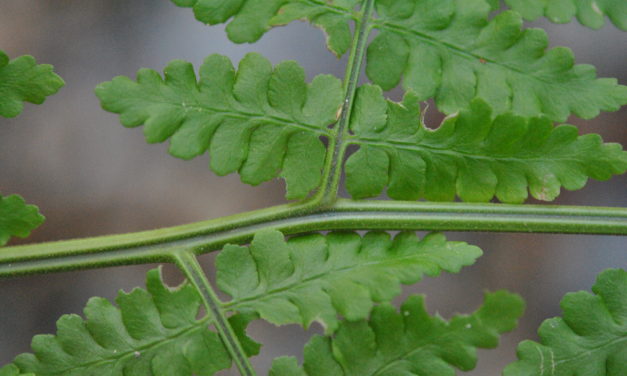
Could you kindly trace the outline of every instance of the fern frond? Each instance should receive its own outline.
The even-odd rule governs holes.
[[[400,284],[411,284],[420,280],[424,275],[435,276],[442,271],[457,272],[464,266],[471,265],[482,253],[479,248],[460,242],[447,242],[442,234],[431,234],[421,240],[414,234],[402,233],[392,240],[388,233],[370,232],[362,238],[354,233],[334,233],[327,235],[314,235],[295,237],[285,241],[282,233],[275,231],[257,233],[250,247],[228,245],[219,255],[216,262],[218,286],[234,299],[224,305],[226,309],[238,311],[254,311],[267,321],[279,325],[297,323],[307,328],[314,321],[321,323],[329,334],[338,327],[338,313],[351,321],[367,318],[374,302],[388,302],[400,293]]]
[[[539,29],[522,29],[522,17],[517,12],[506,11],[490,20],[490,14],[497,1],[475,0],[377,0],[377,15],[368,22],[379,30],[379,34],[369,46],[367,72],[371,80],[386,90],[393,88],[402,80],[404,88],[414,90],[422,100],[433,98],[444,113],[451,114],[465,107],[477,96],[484,98],[499,113],[511,112],[528,117],[542,114],[556,121],[565,121],[571,113],[585,119],[596,117],[600,111],[615,111],[627,103],[627,87],[617,84],[616,79],[596,78],[595,68],[589,65],[575,65],[571,49],[561,48],[548,49],[547,33]],[[263,1],[241,0],[173,0],[178,6],[193,7],[197,19],[209,24],[225,23],[232,19],[227,28],[230,39],[239,43],[257,41],[270,27],[285,24],[297,19],[306,19],[326,32],[328,48],[339,57],[349,49],[351,40],[350,23],[360,17],[356,12],[357,0],[279,0]],[[607,0],[603,2],[577,1],[582,18],[591,19],[606,12],[618,23],[624,22],[627,7],[622,0]],[[553,2],[542,0],[510,0],[515,8],[528,10],[527,15],[538,13],[537,9],[560,13],[569,12],[568,0]]]
[[[350,29],[350,22],[356,18],[353,10],[360,0],[211,0],[171,0],[178,6],[192,8],[197,20],[210,25],[228,23],[226,29],[229,39],[236,43],[251,43],[256,41],[272,27],[284,25],[298,19],[306,19],[314,25],[322,29],[327,37],[327,47],[338,56],[342,55],[349,49],[352,38],[352,33]]]
[[[298,367],[294,358],[280,358],[275,360],[270,375],[275,376],[393,376],[455,376],[455,368],[465,371],[473,369],[477,361],[476,348],[494,348],[498,343],[499,335],[515,328],[524,308],[523,300],[516,295],[501,291],[486,294],[484,305],[472,315],[457,315],[447,322],[438,316],[429,316],[425,309],[423,296],[413,296],[407,299],[398,313],[392,305],[386,304],[375,307],[369,321],[343,322],[333,338],[315,336],[306,346],[304,352],[304,368]]]
[[[504,376],[539,376],[543,375],[560,376],[582,375],[589,376],[622,376],[627,374],[627,271],[620,269],[610,269],[601,273],[592,289],[594,295],[584,291],[567,294],[561,303],[563,316],[544,321],[538,332],[542,342],[522,341],[518,348],[518,360],[505,368]]]
[[[506,11],[489,20],[491,8],[484,0],[381,0],[377,2],[378,19],[374,21],[380,32],[367,49],[367,73],[372,81],[387,90],[393,88],[402,80],[403,87],[415,91],[420,100],[435,98],[438,108],[447,114],[451,114],[467,106],[473,98],[480,97],[487,101],[497,113],[511,112],[518,115],[530,117],[542,114],[556,121],[565,121],[571,113],[585,119],[596,117],[600,111],[615,111],[627,102],[627,86],[618,85],[616,79],[596,78],[595,68],[589,65],[575,65],[571,49],[559,47],[547,50],[548,43],[546,33],[539,29],[522,29],[522,17],[514,11]]]
[[[17,116],[23,111],[23,102],[28,102],[36,104],[40,104],[44,102],[47,96],[53,95],[64,85],[64,81],[56,74],[53,71],[53,66],[46,64],[42,64],[38,65],[32,56],[26,55],[10,60],[6,53],[0,50],[0,116],[9,118]]]
[[[569,190],[581,189],[589,178],[606,181],[614,174],[623,174],[627,169],[627,153],[617,143],[603,143],[599,135],[593,134],[579,136],[576,128],[569,125],[554,127],[548,118],[527,119],[506,113],[493,118],[489,106],[481,100],[475,99],[468,109],[448,118],[435,130],[428,129],[420,120],[420,105],[415,94],[409,92],[402,103],[386,102],[379,87],[367,85],[359,89],[351,122],[352,137],[348,140],[361,148],[346,161],[346,187],[354,198],[375,197],[387,187],[387,194],[393,199],[412,200],[422,197],[435,201],[449,201],[454,199],[456,194],[464,201],[487,202],[495,196],[505,203],[520,203],[527,199],[527,189],[535,199],[550,201],[559,195],[561,186]]]
[[[85,309],[86,321],[76,315],[65,315],[57,323],[57,336],[45,335],[35,336],[32,343],[34,354],[22,354],[15,358],[14,365],[23,373],[31,372],[39,376],[102,375],[189,376],[193,375],[210,376],[219,370],[231,367],[231,359],[219,336],[211,330],[209,317],[197,319],[201,301],[195,289],[188,282],[174,290],[165,286],[161,278],[160,270],[151,270],[147,276],[147,290],[136,289],[129,293],[120,292],[117,301],[119,309],[103,298],[91,298]],[[247,350],[259,351],[249,346]]]
[[[191,63],[173,60],[164,70],[165,80],[154,70],[145,69],[138,71],[137,82],[125,77],[118,77],[97,87],[96,92],[105,110],[119,114],[123,125],[129,127],[144,125],[144,133],[148,142],[155,143],[170,139],[170,153],[178,158],[191,159],[209,150],[212,171],[221,176],[238,171],[243,182],[256,185],[281,175],[287,183],[287,196],[290,200],[303,198],[319,185],[326,152],[320,136],[330,136],[328,125],[333,124],[342,101],[341,81],[330,75],[317,76],[310,84],[306,84],[304,70],[295,61],[284,62],[273,68],[270,62],[259,54],[250,53],[240,63],[237,73],[227,57],[216,55],[209,56],[201,67],[198,81]]]
[[[599,29],[605,24],[605,17],[608,17],[615,26],[624,31],[627,31],[627,3],[623,0],[562,0],[558,1],[544,0],[505,0],[505,3],[514,10],[518,12],[527,20],[535,20],[543,16],[547,17],[551,22],[558,23],[565,23],[570,22],[573,17],[577,17],[578,21],[583,25],[595,29]]]
[[[27,205],[22,197],[16,195],[4,196],[0,195],[0,246],[5,245],[12,236],[23,238],[27,237],[32,231],[43,223],[45,219],[39,212],[39,209],[33,205]]]

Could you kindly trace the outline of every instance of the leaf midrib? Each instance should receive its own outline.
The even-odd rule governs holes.
[[[153,349],[168,343],[194,331],[202,329],[204,326],[208,324],[210,317],[206,315],[205,317],[197,321],[193,325],[167,336],[163,337],[162,339],[153,341],[129,351],[115,354],[119,356],[107,357],[97,360],[81,364],[77,366],[66,368],[54,374],[59,374],[59,372],[64,372],[77,370],[112,362],[121,362],[125,357],[134,356],[136,352],[141,352],[148,349]],[[114,350],[107,349],[103,347],[106,350],[112,351]]]
[[[419,352],[427,349],[432,343],[424,343],[416,347],[403,353],[381,366],[373,373],[369,376],[377,376],[395,363],[403,360]],[[621,342],[627,342],[627,337],[621,337],[619,338],[608,342],[602,345],[593,348],[588,351],[582,351],[559,361],[555,361],[555,366],[578,358],[583,354],[588,354]],[[453,335],[455,333],[449,332],[437,338],[444,339]],[[472,317],[481,322],[481,317],[472,315]],[[550,347],[549,350],[553,351]]]
[[[464,158],[486,160],[491,162],[500,161],[526,163],[533,161],[543,163],[548,161],[553,162],[561,161],[568,162],[582,162],[578,159],[551,155],[550,158],[533,156],[525,157],[513,157],[493,156],[477,154],[472,154],[452,149],[440,148],[428,145],[412,143],[394,140],[381,140],[365,137],[351,136],[349,143],[356,145],[366,144],[384,147],[402,149],[420,152],[429,152],[435,154],[451,155]]]
[[[402,361],[407,358],[412,356],[422,351],[425,351],[431,346],[437,347],[437,344],[428,342],[424,342],[419,345],[410,349],[395,357],[388,362],[382,365],[373,373],[368,376],[376,376],[390,367],[395,363]],[[449,331],[443,335],[437,337],[437,339],[442,340],[442,342],[447,342],[444,340],[452,336],[457,333]],[[481,324],[482,322],[481,318],[475,313],[470,316],[476,320]],[[449,362],[445,362],[451,367],[453,367]],[[405,332],[407,331],[405,328]],[[449,325],[450,328],[450,322]],[[378,354],[378,348],[377,351]]]
[[[513,66],[473,52],[463,47],[461,47],[452,43],[437,39],[430,35],[409,28],[404,25],[380,19],[375,19],[374,24],[376,28],[388,30],[394,33],[413,36],[425,42],[435,46],[443,46],[450,50],[459,56],[461,56],[469,60],[473,60],[477,62],[484,62],[496,65],[518,74],[538,80],[544,84],[552,86],[554,83],[540,76],[535,75],[531,72],[527,72]]]
[[[563,363],[569,362],[582,356],[588,354],[593,353],[610,346],[623,342],[627,342],[627,333],[624,333],[624,335],[601,345],[592,348],[586,351],[580,351],[575,354],[563,359],[559,360],[554,363],[557,365]],[[552,351],[553,351],[551,347],[547,348]]]
[[[285,286],[279,288],[267,290],[263,292],[244,298],[223,303],[223,308],[237,309],[238,305],[259,299],[263,299],[270,296],[280,294],[293,289],[300,287],[318,279],[323,279],[329,275],[336,274],[346,273],[362,267],[379,266],[389,262],[396,262],[413,259],[419,256],[425,256],[424,252],[419,253],[421,254],[407,255],[392,259],[388,259],[368,262],[330,270],[326,273],[320,273],[307,278],[298,280]],[[438,264],[439,269],[442,270],[444,269]],[[422,275],[418,278],[422,280]],[[427,272],[423,271],[423,275]]]
[[[283,125],[305,130],[328,136],[330,135],[330,130],[326,128],[321,128],[318,126],[302,122],[298,122],[293,119],[286,119],[266,114],[252,113],[240,111],[216,108],[211,107],[198,104],[174,103],[163,101],[161,101],[156,103],[158,103],[180,107],[187,114],[190,109],[211,114],[218,114],[234,118],[247,120],[256,119],[264,121],[270,124]]]

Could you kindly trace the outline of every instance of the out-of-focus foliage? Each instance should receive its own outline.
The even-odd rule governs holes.
[[[54,94],[64,85],[64,81],[56,74],[53,71],[53,66],[46,64],[37,64],[33,57],[26,55],[10,60],[6,53],[0,50],[0,116],[7,117],[14,117],[19,115],[22,111],[24,106],[22,102],[28,102],[36,104],[41,104],[49,96]]]

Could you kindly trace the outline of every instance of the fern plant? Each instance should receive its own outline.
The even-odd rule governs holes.
[[[322,74],[308,83],[303,68],[293,60],[274,65],[260,53],[247,54],[236,67],[227,57],[213,53],[196,70],[190,63],[174,60],[161,72],[142,68],[135,79],[117,76],[94,90],[104,109],[119,115],[122,126],[143,128],[147,143],[169,142],[170,155],[188,160],[209,153],[210,169],[219,176],[237,172],[244,183],[255,185],[279,177],[285,181],[288,204],[213,220],[146,232],[0,248],[0,277],[140,263],[173,263],[187,276],[184,284],[172,289],[163,282],[159,268],[148,273],[146,288],[120,293],[115,303],[92,297],[82,316],[66,314],[57,323],[57,334],[34,336],[31,354],[18,355],[12,363],[0,368],[0,376],[133,375],[211,375],[234,366],[241,375],[256,375],[249,361],[261,347],[245,333],[249,322],[261,319],[276,325],[322,325],[323,334],[312,337],[303,352],[303,364],[291,356],[274,359],[270,376],[343,376],[452,375],[475,368],[478,348],[496,348],[500,334],[514,329],[525,305],[519,296],[503,291],[485,293],[485,303],[473,313],[446,319],[427,313],[423,296],[410,296],[398,308],[391,303],[405,285],[471,265],[483,253],[478,247],[446,239],[440,231],[541,232],[627,235],[627,211],[623,208],[522,205],[529,197],[552,202],[563,189],[580,190],[589,179],[606,180],[627,170],[627,154],[621,146],[563,123],[571,114],[587,119],[627,104],[627,89],[614,79],[597,78],[594,67],[576,64],[567,48],[548,49],[545,31],[523,28],[522,20],[547,16],[551,21],[566,22],[575,17],[586,26],[600,28],[606,14],[618,28],[626,29],[627,9],[623,1],[455,0],[171,0],[178,6],[191,8],[198,21],[212,25],[225,23],[229,38],[235,43],[256,42],[269,28],[302,19],[324,30],[329,50],[337,56],[349,55],[344,79]],[[562,301],[563,317],[548,320],[539,328],[540,342],[524,341],[518,347],[518,360],[503,369],[504,376],[627,375],[627,271],[613,268],[600,274],[591,292],[569,293]],[[41,103],[64,84],[48,65],[38,65],[29,55],[14,59],[0,52],[0,116],[19,116],[24,102]],[[0,246],[13,237],[25,237],[44,221],[37,208],[16,195],[0,195]],[[447,117],[437,128],[424,124],[422,102],[430,98]],[[216,285],[211,284],[196,257],[215,250]],[[384,92],[400,85],[406,91],[401,103],[386,99]],[[337,194],[343,176],[350,200]],[[371,83],[358,82],[364,69]],[[385,194],[392,200],[366,200]],[[419,238],[414,231],[436,231]]]

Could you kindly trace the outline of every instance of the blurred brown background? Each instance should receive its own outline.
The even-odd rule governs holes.
[[[0,5],[0,47],[12,57],[32,53],[40,63],[51,63],[68,84],[42,106],[27,105],[24,113],[15,120],[0,119],[0,193],[20,193],[30,202],[39,205],[48,220],[28,241],[35,242],[127,232],[170,226],[242,212],[283,202],[283,183],[271,182],[255,188],[241,184],[236,175],[220,179],[208,171],[206,156],[185,163],[166,154],[167,145],[146,145],[140,129],[128,130],[119,125],[117,117],[101,110],[92,88],[117,75],[133,76],[140,66],[160,70],[172,59],[185,59],[199,65],[207,54],[222,53],[237,61],[248,51],[260,51],[275,63],[289,58],[300,61],[310,76],[326,72],[342,77],[345,61],[336,59],[325,50],[322,33],[301,22],[271,31],[256,45],[234,45],[227,40],[222,26],[208,28],[195,21],[190,10],[177,8],[166,0],[103,1],[53,0],[1,0]],[[596,274],[606,267],[627,267],[627,245],[623,237],[452,233],[449,237],[480,245],[486,254],[476,265],[458,274],[427,280],[405,291],[426,293],[429,308],[447,317],[456,312],[470,312],[480,303],[483,290],[508,289],[524,295],[529,308],[518,330],[504,337],[500,350],[482,351],[478,368],[468,375],[494,375],[515,358],[515,343],[525,338],[535,339],[535,329],[543,319],[560,314],[558,301],[565,292],[591,288]],[[147,265],[0,280],[0,366],[10,361],[17,354],[28,350],[32,335],[55,332],[55,320],[64,313],[80,313],[88,298],[95,295],[113,298],[118,290],[143,285],[145,271],[155,266]],[[597,33],[574,24],[558,26],[537,22],[548,30],[553,44],[573,47],[579,63],[596,64],[600,76],[618,77],[623,84],[627,83],[627,36],[610,25]],[[253,360],[261,375],[265,374],[273,357],[288,354],[298,355],[309,334],[295,327],[280,328],[256,322],[249,333],[266,344],[261,355]],[[623,176],[606,183],[592,182],[582,191],[563,194],[558,203],[627,206],[627,179]],[[585,132],[600,132],[606,140],[627,144],[625,109],[588,122],[572,119]],[[169,267],[168,278],[175,283],[181,277]],[[399,98],[399,92],[390,93],[391,98]],[[213,256],[205,256],[208,266]]]

